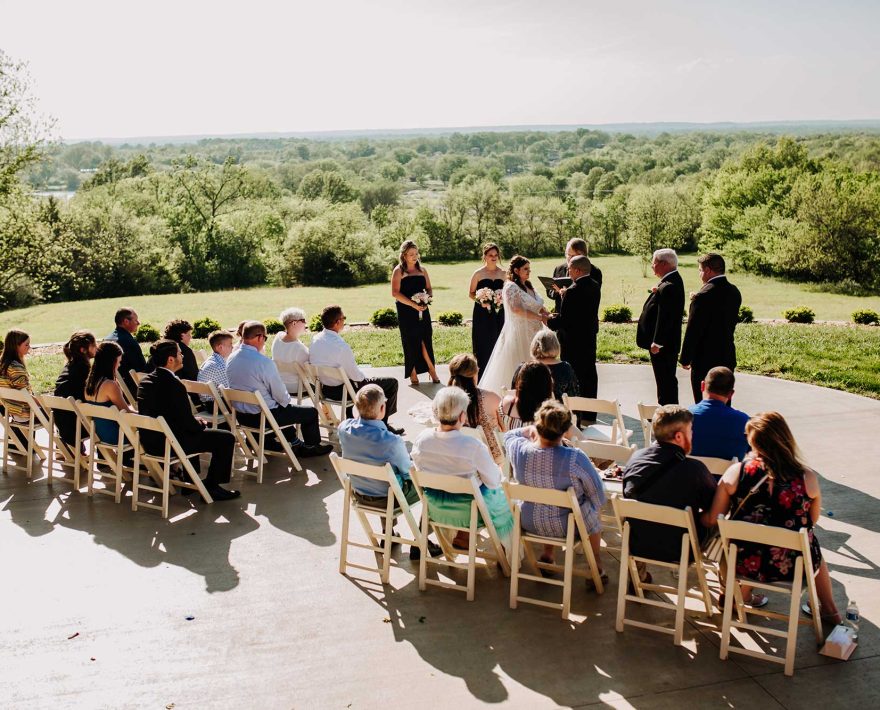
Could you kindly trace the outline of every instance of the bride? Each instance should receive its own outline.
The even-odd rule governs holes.
[[[510,387],[513,374],[517,366],[529,359],[529,352],[532,339],[547,321],[549,313],[543,306],[543,300],[536,294],[529,280],[531,268],[529,260],[522,256],[516,254],[510,261],[507,273],[507,281],[503,288],[503,303],[505,311],[505,321],[488,363],[479,381],[480,387],[493,392],[500,393],[503,387]]]

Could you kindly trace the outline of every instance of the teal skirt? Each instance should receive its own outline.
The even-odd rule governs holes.
[[[470,513],[473,496],[466,494],[451,494],[444,491],[425,489],[430,518],[438,523],[465,528],[470,527]],[[514,520],[509,504],[503,489],[489,489],[483,484],[480,489],[492,522],[502,543],[507,550],[511,549]],[[478,527],[485,527],[485,523],[478,511]]]

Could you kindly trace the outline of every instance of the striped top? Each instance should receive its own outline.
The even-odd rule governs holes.
[[[5,374],[0,374],[0,387],[7,387],[13,389],[26,390],[31,391],[28,373],[24,365],[20,362],[16,360],[10,364]],[[27,404],[16,402],[8,402],[7,405],[10,415],[17,419],[28,419],[30,415],[30,409]]]

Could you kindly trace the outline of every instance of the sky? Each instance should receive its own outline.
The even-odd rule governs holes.
[[[272,2],[265,0],[157,0],[147,3],[96,0],[27,2],[0,0],[0,48],[17,60],[26,60],[42,110],[56,119],[60,137],[67,139],[361,129],[682,121],[686,122],[880,119],[880,3],[875,0],[616,0],[323,0]]]

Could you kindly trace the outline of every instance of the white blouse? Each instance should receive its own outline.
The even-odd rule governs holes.
[[[308,347],[298,340],[291,342],[284,342],[285,331],[281,331],[276,334],[272,345],[272,358],[275,363],[308,363],[309,359],[309,351]],[[295,374],[278,370],[281,378],[289,392],[294,394],[298,391],[299,385],[299,379]]]

